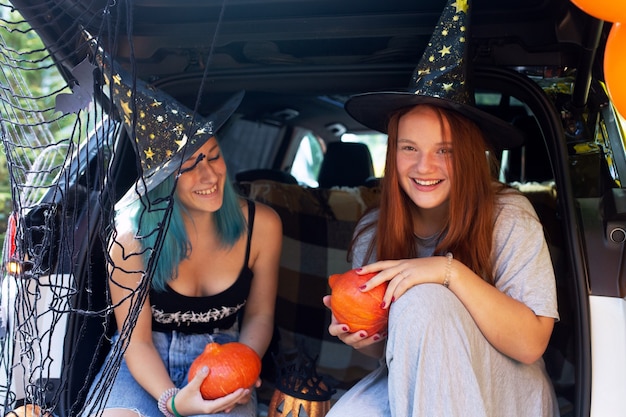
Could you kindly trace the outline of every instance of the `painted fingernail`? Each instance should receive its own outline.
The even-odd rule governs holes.
[[[343,326],[342,329],[345,333],[346,332],[350,329],[346,326]]]
[[[362,338],[364,338],[368,336],[364,333],[359,333],[359,336]]]
[[[395,302],[396,299],[395,296],[393,298],[392,296],[391,303]]]
[[[359,290],[365,290],[367,288],[365,284],[360,286],[359,285]]]
[[[356,267],[356,272],[360,272],[364,269],[361,267],[357,268]]]
[[[379,335],[375,335],[373,338],[374,341],[378,341],[380,338],[380,336]]]
[[[383,300],[380,306],[381,309],[384,309],[386,305],[386,302],[384,301]]]

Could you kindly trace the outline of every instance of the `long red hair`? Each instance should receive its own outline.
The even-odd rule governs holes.
[[[442,254],[449,252],[489,283],[494,283],[490,259],[494,226],[495,194],[506,185],[496,183],[494,175],[497,164],[493,153],[487,144],[482,132],[475,123],[459,113],[433,106],[429,106],[439,115],[442,128],[447,120],[452,147],[452,155],[448,160],[452,173],[446,236],[436,247],[435,254]],[[376,226],[376,239],[370,243],[369,254],[375,250],[378,260],[401,259],[417,257],[417,251],[411,212],[414,204],[400,187],[396,162],[399,119],[413,108],[405,108],[391,115],[388,127],[388,140],[385,173],[381,183],[381,198],[377,223],[366,226],[361,232]]]

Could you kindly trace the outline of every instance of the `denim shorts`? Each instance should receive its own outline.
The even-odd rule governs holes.
[[[207,343],[216,342],[221,344],[238,340],[238,330],[234,329],[222,330],[212,334],[187,334],[176,332],[167,333],[159,332],[153,332],[153,338],[154,344],[166,367],[173,382],[179,389],[187,384],[187,372],[194,359],[202,353]],[[145,417],[162,417],[162,413],[158,410],[157,401],[135,381],[128,368],[124,359],[122,358],[119,370],[112,384],[106,384],[110,391],[104,394],[106,401],[104,405],[94,406],[95,398],[101,397],[96,390],[101,388],[96,388],[103,371],[98,374],[90,391],[84,415],[100,415],[95,410],[118,408],[133,409]],[[250,403],[238,406],[227,414],[211,414],[211,416],[250,417],[256,417],[256,394],[254,391]],[[111,358],[112,351],[107,357],[104,367]],[[113,338],[114,346],[118,339],[117,333]]]

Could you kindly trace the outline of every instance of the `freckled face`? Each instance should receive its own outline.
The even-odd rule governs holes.
[[[222,206],[223,200],[223,190],[227,175],[225,162],[221,154],[219,146],[215,137],[211,137],[204,145],[182,164],[181,174],[178,180],[176,191],[178,197],[182,205],[190,212],[215,212]]]
[[[449,159],[452,155],[452,144],[449,138],[449,125],[444,118],[443,126],[437,113],[429,107],[418,106],[401,117],[398,125],[397,162],[397,169],[401,187],[419,209],[431,209],[446,208],[451,188],[451,168],[448,163]]]

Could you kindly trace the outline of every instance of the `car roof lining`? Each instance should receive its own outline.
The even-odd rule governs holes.
[[[13,0],[31,20],[55,18],[56,32],[43,37],[49,43],[54,42],[60,59],[72,58],[66,65],[70,68],[80,62],[80,56],[73,56],[78,40],[70,28],[79,25],[102,39],[102,45],[113,53],[120,63],[128,68],[131,59],[139,77],[147,81],[182,73],[202,70],[209,52],[213,47],[212,68],[243,70],[269,66],[276,70],[286,66],[295,71],[308,66],[328,67],[353,64],[363,66],[387,63],[399,65],[415,65],[425,46],[444,6],[445,0],[412,0],[341,2],[329,0],[232,0],[225,2],[214,0],[136,0],[132,2],[132,25],[127,25],[125,17],[129,12],[123,1],[104,11],[106,0],[53,0],[46,2],[50,10],[47,14],[36,7],[36,0]],[[471,23],[474,62],[503,66],[525,64],[573,66],[578,64],[579,46],[584,44],[586,16],[567,0],[475,0]],[[111,28],[104,25],[103,15],[112,15]],[[114,45],[107,40],[106,30],[115,35]],[[127,32],[132,29],[132,46]],[[224,2],[223,19],[219,19]]]
[[[404,89],[447,0],[410,0],[339,2],[335,0],[205,0],[135,0],[131,3],[121,1],[105,11],[107,0],[48,0],[45,11],[37,0],[12,0],[36,29],[46,28],[43,38],[59,64],[68,71],[82,60],[90,49],[81,46],[81,27],[100,38],[104,47],[128,70],[148,82],[167,91],[189,107],[194,108],[200,93],[199,113],[204,114],[231,93],[242,89],[251,94],[270,92],[283,97],[332,95],[345,96],[360,92]],[[497,66],[578,67],[595,52],[597,39],[590,28],[595,21],[566,0],[473,0],[471,59],[476,66]],[[580,80],[581,97],[585,97],[588,87],[585,73]],[[125,13],[132,13],[133,25],[125,23]],[[205,74],[204,91],[198,92],[199,81]],[[107,39],[104,28],[115,34],[114,41]],[[219,23],[218,37],[211,37]],[[223,19],[217,22],[224,5]],[[213,53],[209,59],[209,52],[214,45]],[[112,16],[109,22],[102,16]]]

